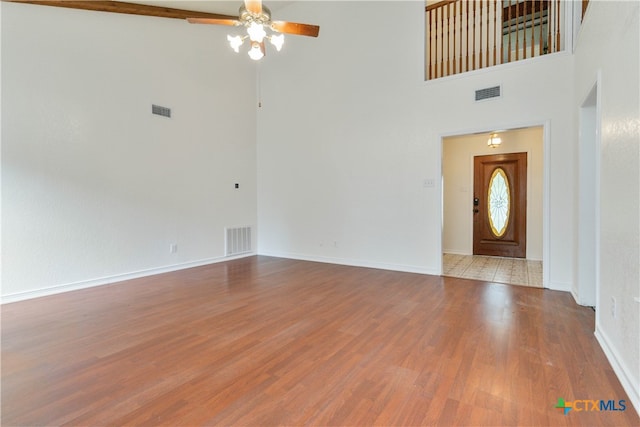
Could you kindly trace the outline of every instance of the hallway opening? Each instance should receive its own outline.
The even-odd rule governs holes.
[[[443,256],[443,275],[544,288],[543,269],[543,254],[544,240],[543,233],[544,163],[543,147],[544,143],[544,130],[543,125],[523,128],[497,131],[501,141],[499,145],[489,145],[489,138],[494,131],[447,137],[443,138],[442,150],[443,226],[442,248]],[[475,185],[474,162],[476,158],[497,155],[509,155],[513,153],[526,153],[526,179],[522,191],[526,194],[524,206],[516,210],[515,204],[511,204],[509,219],[515,221],[520,217],[524,224],[522,232],[526,235],[524,254],[515,255],[493,254],[502,256],[483,256],[474,249],[474,231],[480,222],[477,217],[491,215],[489,202],[483,203],[483,199],[489,199],[491,194]],[[507,183],[507,194],[514,194],[515,183]],[[499,233],[494,236],[497,244],[506,237]]]

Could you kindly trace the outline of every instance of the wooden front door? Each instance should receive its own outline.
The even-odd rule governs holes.
[[[526,257],[526,225],[527,153],[510,153],[506,154],[479,156],[474,156],[473,245],[473,254],[522,258]]]

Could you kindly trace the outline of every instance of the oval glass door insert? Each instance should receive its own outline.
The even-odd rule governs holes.
[[[509,221],[511,202],[510,188],[507,176],[502,168],[496,168],[492,174],[489,182],[488,191],[488,214],[490,226],[493,234],[497,237],[501,237],[506,231]]]

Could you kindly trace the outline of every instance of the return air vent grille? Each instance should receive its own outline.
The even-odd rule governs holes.
[[[251,252],[252,250],[251,244],[252,240],[251,234],[251,227],[239,227],[235,228],[225,228],[225,255],[228,256]]]
[[[501,95],[501,85],[492,87],[481,89],[475,91],[475,101],[480,101],[500,97]]]
[[[156,105],[152,105],[152,114],[158,115],[170,118],[171,116],[171,109],[169,108]]]

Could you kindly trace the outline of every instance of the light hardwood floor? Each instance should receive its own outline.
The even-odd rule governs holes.
[[[253,257],[37,299],[2,305],[2,425],[264,425],[507,425],[512,426],[589,425],[639,425],[639,419],[595,339],[593,310],[575,305],[569,293],[449,278],[263,257]],[[627,411],[603,412],[572,411],[566,415],[555,407],[558,399],[626,400]]]

